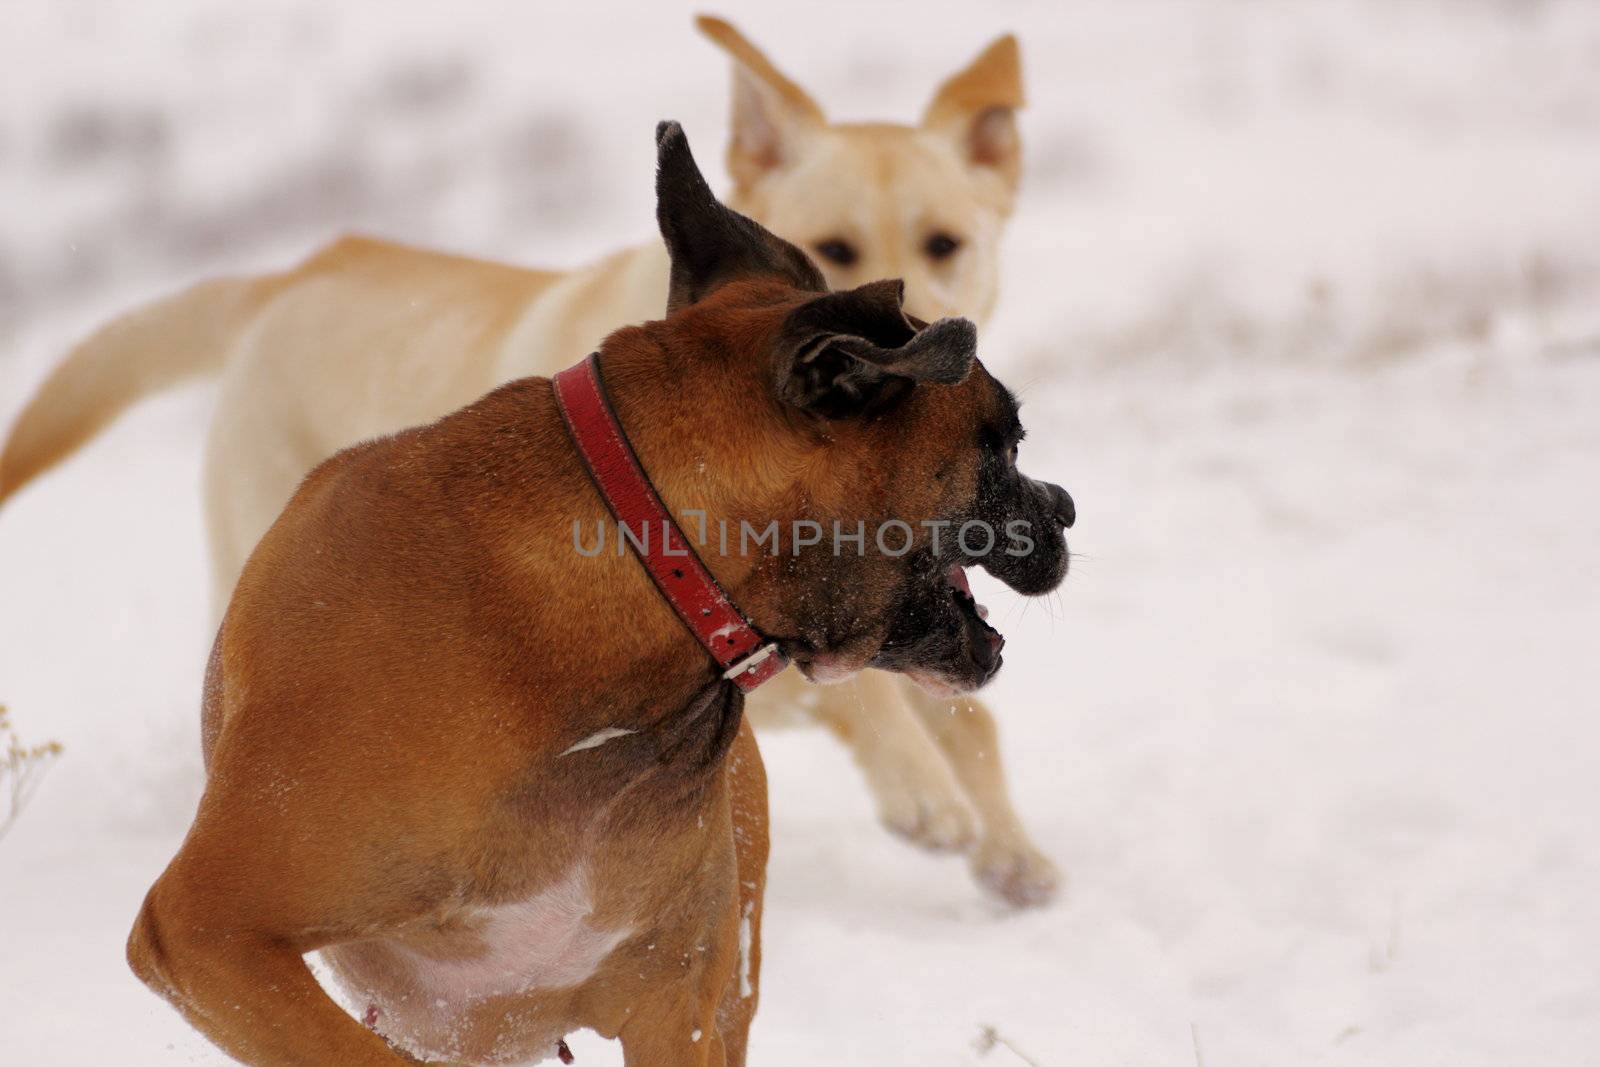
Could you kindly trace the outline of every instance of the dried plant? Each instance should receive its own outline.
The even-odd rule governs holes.
[[[52,741],[30,747],[24,746],[19,739],[9,719],[6,707],[0,704],[0,799],[0,838],[5,835],[37,789],[46,771],[62,755],[63,747],[59,742]]]
[[[979,1035],[973,1046],[981,1056],[986,1056],[997,1048],[1002,1048],[1030,1067],[1039,1067],[1037,1061],[1025,1054],[1009,1040],[1000,1034],[994,1026],[986,1025],[981,1027]]]

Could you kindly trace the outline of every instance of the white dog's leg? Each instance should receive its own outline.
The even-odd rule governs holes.
[[[888,828],[925,847],[938,850],[966,850],[975,839],[975,818],[949,763],[917,714],[907,703],[891,674],[868,670],[845,683],[819,687],[813,712],[850,747],[877,802],[880,817]]]
[[[1016,906],[1035,906],[1048,902],[1057,892],[1061,876],[1049,859],[1033,844],[1012,806],[1002,765],[995,720],[983,703],[971,697],[939,698],[931,696],[906,679],[898,679],[899,687],[946,755],[969,800],[977,810],[981,826],[981,838],[971,861],[974,876],[985,888]]]

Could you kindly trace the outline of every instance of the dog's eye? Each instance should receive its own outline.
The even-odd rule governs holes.
[[[1014,467],[1016,466],[1018,455],[1018,443],[1013,443],[1006,448],[1006,457],[1008,465]]]
[[[832,263],[842,266],[850,266],[858,260],[859,254],[855,247],[845,240],[836,238],[818,242],[815,246],[817,252]]]
[[[961,247],[961,240],[947,233],[940,231],[928,236],[923,247],[927,255],[936,261],[946,259],[955,253]]]

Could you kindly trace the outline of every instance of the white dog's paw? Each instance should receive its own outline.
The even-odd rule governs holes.
[[[1062,879],[1055,865],[1029,843],[988,839],[973,855],[971,865],[974,877],[985,890],[1014,907],[1039,907],[1051,902],[1058,895]]]
[[[912,787],[901,787],[880,791],[878,795],[880,818],[890,831],[921,847],[938,852],[960,852],[968,850],[976,840],[977,826],[975,815],[952,779],[946,784],[931,778]]]

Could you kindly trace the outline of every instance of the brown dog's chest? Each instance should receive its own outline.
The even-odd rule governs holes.
[[[711,687],[681,712],[653,727],[609,726],[587,734],[529,773],[539,788],[512,787],[486,836],[500,840],[481,857],[479,866],[501,872],[501,881],[412,923],[394,936],[335,947],[322,953],[360,1014],[386,1039],[417,1056],[461,1063],[535,1062],[554,1053],[558,1039],[581,1026],[603,1030],[608,1016],[624,1022],[629,996],[617,991],[678,976],[704,952],[725,920],[733,868],[732,823],[726,796],[724,756],[740,721],[741,700],[730,685]]]
[[[447,917],[426,922],[398,937],[336,948],[323,954],[370,1025],[397,1046],[426,1058],[465,1062],[507,1062],[507,1057],[536,1060],[555,1051],[556,1041],[580,1023],[572,1001],[636,931],[639,922],[632,916],[601,915],[591,864],[581,860],[560,873],[553,883],[523,899],[462,908]]]

